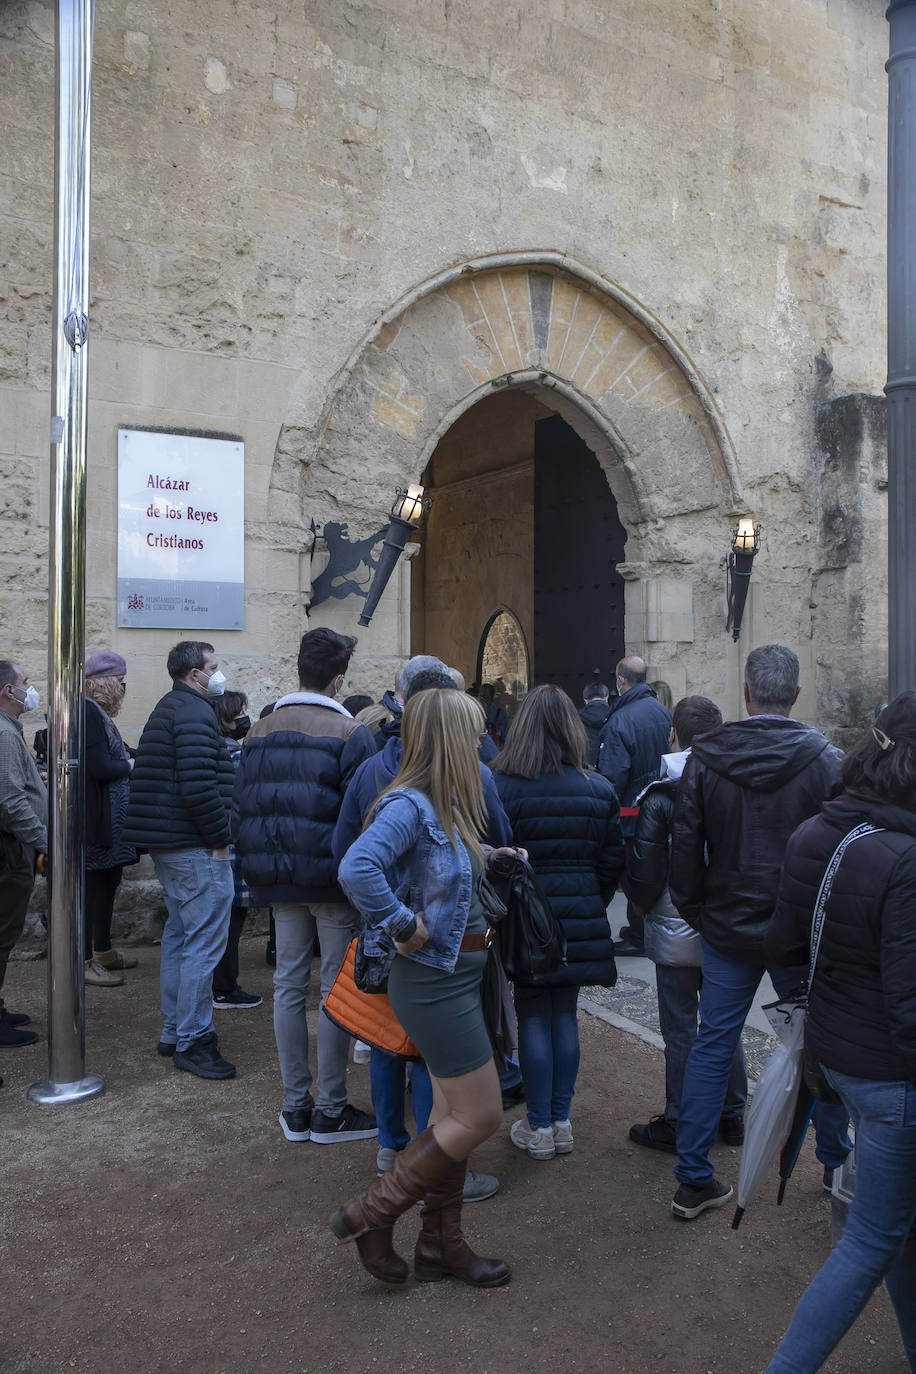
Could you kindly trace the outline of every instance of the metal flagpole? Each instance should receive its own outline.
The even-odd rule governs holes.
[[[894,0],[886,11],[890,29],[888,72],[889,121],[888,134],[888,379],[885,389],[888,400],[888,594],[889,698],[916,686],[916,561],[913,556],[913,533],[916,528],[916,0]]]
[[[56,62],[57,84],[55,175],[55,268],[51,446],[51,524],[49,592],[49,833],[50,879],[48,1015],[49,1075],[28,1089],[29,1099],[40,1104],[72,1102],[98,1095],[105,1087],[103,1078],[85,1074],[83,952],[84,877],[82,696],[85,631],[85,538],[89,277],[90,109],[94,0],[58,0]]]

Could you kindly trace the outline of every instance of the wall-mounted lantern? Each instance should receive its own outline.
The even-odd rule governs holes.
[[[748,517],[740,518],[733,532],[731,550],[726,560],[727,574],[727,615],[726,628],[731,630],[734,642],[738,640],[755,556],[759,549],[761,526]]]
[[[429,498],[424,498],[422,486],[410,486],[405,490],[398,488],[390,511],[389,524],[362,540],[350,540],[346,523],[328,522],[319,529],[312,520],[313,540],[323,539],[328,555],[327,564],[313,582],[309,604],[309,610],[331,598],[343,599],[353,594],[365,598],[365,607],[359,619],[360,625],[368,625],[397,562],[409,539],[431,502]],[[364,586],[348,575],[357,571],[363,565],[370,573],[369,583]],[[374,547],[384,539],[383,547],[377,558],[373,555]]]
[[[363,611],[359,617],[359,626],[368,626],[383,592],[410,537],[417,529],[423,515],[431,506],[431,499],[424,496],[423,486],[409,486],[406,491],[398,488],[390,511],[390,520]]]

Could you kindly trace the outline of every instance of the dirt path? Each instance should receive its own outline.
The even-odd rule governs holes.
[[[670,1216],[673,1159],[631,1146],[626,1128],[660,1109],[663,1059],[655,1049],[582,1015],[582,1068],[574,1106],[575,1152],[547,1163],[534,1163],[509,1144],[508,1125],[474,1159],[503,1182],[499,1197],[465,1210],[468,1234],[482,1252],[510,1258],[515,1276],[508,1288],[480,1294],[453,1282],[386,1289],[360,1270],[352,1247],[338,1246],[326,1227],[332,1207],[370,1181],[374,1166],[374,1141],[328,1147],[288,1144],[276,1124],[280,1097],[262,941],[243,942],[243,984],[266,997],[253,1013],[216,1013],[224,1050],[240,1069],[229,1083],[202,1083],[157,1057],[157,950],[146,949],[121,990],[88,989],[87,1063],[109,1082],[105,1096],[73,1108],[37,1109],[24,1099],[25,1086],[46,1073],[46,1046],[2,1052],[0,1101],[6,1168],[1,1200],[3,1300],[0,1374],[180,1370],[212,1374],[424,1371],[523,1371],[534,1374],[600,1369],[622,1374],[760,1374],[805,1283],[829,1251],[830,1208],[811,1147],[807,1144],[782,1210],[774,1207],[775,1184],[732,1233],[730,1208],[684,1225]],[[900,1374],[905,1362],[888,1301],[882,1291],[827,1368],[835,1374]],[[6,999],[44,1026],[46,964],[13,964]],[[368,1069],[351,1070],[351,1095],[358,1106],[369,1106]],[[737,1179],[738,1152],[720,1148],[716,1166],[731,1182]],[[398,1226],[399,1248],[408,1255],[416,1222],[408,1216]]]

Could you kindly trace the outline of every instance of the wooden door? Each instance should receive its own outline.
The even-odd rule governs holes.
[[[616,565],[625,558],[626,532],[619,519],[616,502],[595,454],[563,419],[556,415],[535,424],[534,564],[534,615],[533,684],[549,682],[562,686],[580,707],[583,688],[596,675],[613,689],[614,668],[624,653],[624,586]]]

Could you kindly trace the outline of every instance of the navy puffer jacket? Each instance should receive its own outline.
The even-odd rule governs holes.
[[[846,849],[833,880],[809,1002],[808,1039],[817,1058],[828,1067],[852,1076],[879,1081],[908,1080],[916,1084],[916,813],[876,800],[844,793],[825,805],[821,813],[798,828],[789,841],[776,909],[766,935],[765,950],[769,962],[788,965],[808,963],[811,923],[820,885],[829,860],[845,834],[866,820],[883,832],[857,839]]]
[[[223,848],[229,845],[228,809],[232,794],[233,770],[211,703],[194,689],[179,681],[155,706],[141,735],[131,779],[130,798],[122,836],[123,842],[149,849]]]
[[[344,793],[360,763],[375,756],[375,743],[369,730],[332,699],[317,693],[301,692],[280,699],[273,713],[255,723],[244,741],[233,793],[233,831],[245,881],[255,905],[316,902],[342,902],[346,900],[337,881],[337,865],[332,852],[332,838]]]
[[[610,714],[602,732],[598,760],[599,771],[613,784],[622,806],[631,807],[642,790],[659,775],[661,755],[668,749],[672,718],[671,713],[658,700],[648,684],[640,683],[630,688],[610,704]],[[629,834],[634,825],[630,821]]]
[[[606,907],[615,891],[625,863],[616,792],[608,781],[593,772],[582,773],[566,762],[561,773],[530,780],[499,772],[495,773],[497,788],[512,829],[513,843],[527,849],[533,867],[567,938],[567,962],[547,982],[553,985],[613,986],[617,979]]]

